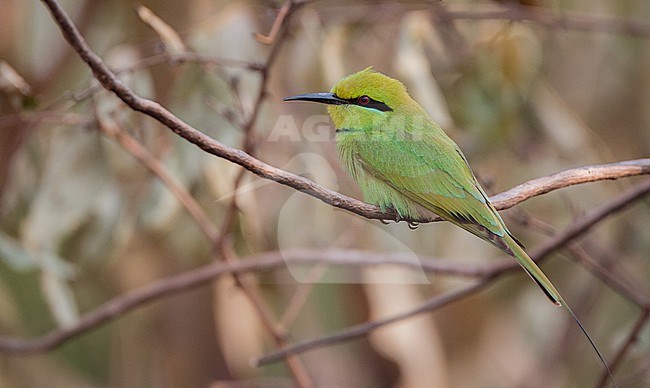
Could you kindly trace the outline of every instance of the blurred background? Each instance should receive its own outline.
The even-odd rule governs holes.
[[[271,165],[308,177],[326,187],[360,199],[360,191],[337,163],[332,130],[323,105],[282,103],[283,96],[329,90],[340,77],[369,66],[403,81],[412,94],[458,143],[489,193],[498,193],[523,182],[569,168],[650,157],[650,2],[642,0],[585,0],[398,2],[313,1],[293,12],[273,45],[263,44],[253,33],[269,34],[283,2],[198,0],[185,2],[141,1],[152,13],[138,12],[137,1],[61,1],[91,46],[140,95],[156,100],[198,130],[230,146],[242,148],[246,124],[254,113],[252,154]],[[481,266],[506,256],[482,241],[445,223],[422,225],[413,232],[404,223],[385,225],[328,206],[308,196],[245,172],[237,192],[234,187],[240,167],[199,150],[153,120],[131,110],[97,85],[87,68],[67,44],[42,3],[0,0],[0,301],[0,335],[30,339],[76,323],[80,316],[105,302],[156,281],[212,262],[211,244],[170,191],[117,142],[98,131],[97,120],[108,120],[141,142],[191,194],[216,226],[222,225],[234,197],[238,210],[226,231],[240,260],[294,248],[345,249],[427,256]],[[497,279],[489,288],[437,311],[387,326],[360,339],[308,352],[300,358],[319,387],[418,387],[591,386],[598,380],[603,368],[577,327],[562,310],[554,308],[523,272]],[[284,387],[296,384],[284,363],[254,368],[250,360],[276,348],[250,304],[230,277],[223,277],[208,285],[159,299],[74,338],[54,350],[23,356],[0,351],[0,387],[56,386],[155,387],[191,386]],[[256,273],[250,278],[274,317],[285,322],[291,343],[318,338],[353,325],[407,311],[437,295],[468,284],[467,280],[399,267],[331,267],[323,265],[282,268]],[[603,221],[575,244],[545,260],[543,268],[576,311],[602,351],[611,359],[628,335],[642,309],[601,282],[573,260],[579,253],[600,262],[647,299],[650,279],[650,204],[646,198],[629,210]],[[514,234],[532,249],[576,219],[640,181],[642,177],[573,186],[529,200],[502,214]],[[646,326],[625,356],[616,377],[622,387],[650,385],[650,331]],[[495,11],[503,15],[531,12],[569,20],[563,26],[493,17]],[[256,113],[264,64],[276,45],[280,45],[268,72],[266,97]],[[197,54],[179,61],[181,53]]]

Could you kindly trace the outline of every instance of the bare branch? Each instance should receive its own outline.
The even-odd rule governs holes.
[[[610,364],[611,372],[618,368],[624,356],[633,344],[636,342],[641,331],[647,324],[650,317],[650,308],[646,306],[643,310],[641,315],[634,326],[631,330],[627,338],[623,343]],[[610,376],[604,371],[596,387],[600,388],[605,386]]]
[[[291,2],[285,2],[281,8],[272,26],[270,33],[268,35],[264,35],[257,32],[254,36],[260,43],[268,44],[272,44],[275,40],[277,35],[280,30],[284,25],[284,21],[288,14],[291,7]]]
[[[205,266],[154,282],[147,286],[115,298],[84,315],[76,325],[57,329],[37,339],[27,340],[0,338],[0,350],[13,353],[31,353],[50,350],[60,345],[69,339],[92,329],[144,304],[165,296],[189,290],[212,281],[221,276],[226,275],[275,269],[289,265],[327,263],[333,265],[350,265],[363,266],[388,264],[421,267],[406,255],[377,254],[372,252],[336,250],[327,251],[303,249],[299,250],[280,251],[263,253],[232,264],[227,262],[214,262]],[[446,270],[452,267],[441,260],[422,256],[422,266],[427,270]],[[471,273],[471,266],[465,265],[458,268],[459,273]],[[484,273],[480,268],[476,273]],[[378,257],[376,263],[372,257]]]
[[[436,304],[437,297],[428,303],[413,310],[384,320],[369,323],[342,330],[338,333],[314,340],[306,341],[290,347],[277,350],[266,355],[255,361],[258,365],[275,362],[290,354],[295,354],[365,334],[380,327],[418,314],[432,311],[448,303],[478,291],[488,284],[491,280],[519,267],[513,260],[508,263],[493,265],[490,272],[485,275],[481,281],[471,286],[460,289],[441,296],[444,300],[444,304]],[[530,252],[530,257],[537,262],[541,260],[585,232],[595,224],[609,215],[619,211],[650,192],[650,180],[634,187],[618,197],[593,211],[575,222],[561,233],[549,240],[540,247]]]
[[[571,241],[608,216],[621,210],[650,193],[650,179],[647,179],[624,192],[610,201],[594,209],[578,219],[561,233],[548,240],[541,246],[537,248],[531,256],[537,257],[544,256]]]
[[[297,9],[299,5],[295,0],[286,0],[274,24],[271,37],[265,42],[269,44],[274,43],[264,65],[259,68],[261,76],[259,91],[254,104],[253,110],[243,126],[244,140],[242,152],[251,155],[254,151],[256,146],[254,128],[259,116],[260,111],[267,94],[270,70],[274,63],[283,44],[287,28],[286,26],[292,15]],[[256,285],[247,281],[237,273],[233,273],[233,277],[237,285],[252,303],[266,331],[272,336],[277,346],[282,347],[288,343],[285,331],[281,324],[276,324],[269,309],[265,305]],[[235,264],[239,258],[229,244],[229,237],[235,224],[237,209],[236,195],[232,200],[222,224],[220,234],[212,241],[215,251],[230,264]],[[314,385],[301,360],[294,356],[290,356],[285,360],[298,386],[306,388]],[[244,176],[246,170],[242,169],[235,178],[233,191],[236,192]]]
[[[642,308],[650,308],[650,296],[645,285],[636,283],[630,279],[622,279],[618,276],[616,276],[601,264],[597,261],[590,257],[580,245],[576,243],[569,243],[568,247],[576,261],[577,261],[585,268],[595,276],[608,285],[622,296],[638,305]]]
[[[61,29],[65,37],[71,45],[92,70],[96,78],[104,88],[113,92],[132,109],[146,113],[160,122],[178,134],[203,148],[209,143],[221,153],[237,155],[236,159],[254,159],[243,151],[230,148],[202,134],[197,130],[188,125],[157,103],[153,101],[139,97],[127,86],[120,81],[113,72],[109,69],[98,55],[93,52],[65,12],[55,0],[43,0]],[[236,281],[255,308],[261,321],[278,346],[285,345],[284,334],[279,332],[272,323],[270,314],[253,288],[242,280],[237,273],[232,273]],[[254,112],[245,128],[246,139],[244,150],[253,149],[250,134],[257,118],[261,103],[266,93],[268,70],[277,55],[279,45],[277,41],[270,54],[265,67],[261,70],[263,79]],[[312,383],[301,362],[296,357],[289,357],[286,361],[295,378],[297,384],[302,387],[311,387]],[[225,246],[225,228],[213,243],[218,253],[232,264],[235,256],[230,254]],[[292,0],[288,0],[288,10],[283,20],[288,20],[291,13],[297,7]]]
[[[43,0],[49,8],[55,20],[61,29],[64,36],[79,55],[89,66],[100,83],[133,109],[149,115],[185,139],[209,153],[230,161],[261,177],[285,185],[312,196],[332,206],[347,210],[370,219],[395,219],[396,215],[393,211],[382,212],[380,208],[343,195],[323,187],[308,179],[269,165],[253,157],[244,151],[230,147],[204,134],[181,120],[169,111],[154,101],[137,96],[134,92],[119,80],[116,76],[89,47],[79,32],[58,4],[52,0]],[[607,165],[584,167],[577,169],[566,176],[554,177],[543,183],[550,184],[560,180],[562,186],[555,186],[552,190],[570,185],[598,180],[593,177],[591,168],[599,168],[601,172],[611,167],[621,170],[613,174],[604,174],[603,179],[612,179],[634,175],[650,174],[650,159],[639,159],[639,160],[615,163]],[[549,191],[532,184],[508,194],[529,198]],[[497,197],[493,203],[498,210],[513,206],[522,200],[506,201],[501,197]],[[430,222],[435,220],[411,220],[419,222]]]
[[[97,120],[100,131],[118,142],[122,148],[128,152],[138,160],[167,187],[192,217],[206,237],[211,240],[215,239],[218,234],[218,230],[201,207],[181,183],[174,178],[160,161],[156,158],[140,143],[133,137],[115,125],[112,125],[97,115]]]
[[[326,263],[334,265],[353,265],[362,266],[392,264],[415,267],[430,272],[475,277],[482,279],[492,279],[517,269],[518,265],[512,260],[494,262],[487,266],[474,266],[457,263],[448,263],[441,260],[420,255],[420,263],[414,262],[412,257],[399,254],[381,254],[350,250],[289,250],[263,253],[232,264],[217,262],[184,273],[160,280],[142,288],[115,298],[84,315],[75,326],[56,329],[39,338],[27,340],[10,338],[0,338],[0,351],[22,354],[46,351],[55,348],[70,339],[86,332],[148,302],[203,285],[225,274],[269,270],[294,264],[305,264]],[[539,261],[583,233],[607,216],[620,211],[650,192],[650,180],[632,188],[611,201],[595,209],[538,248],[532,251],[530,256]],[[473,291],[478,291],[482,286]]]
[[[261,254],[241,263],[227,243],[237,211],[234,200],[220,232],[208,219],[201,220],[202,209],[198,208],[199,217],[186,200],[185,205],[214,244],[216,253],[226,259],[226,263],[216,263],[156,282],[139,290],[117,297],[87,314],[74,326],[56,329],[42,337],[31,340],[0,338],[0,350],[15,353],[31,353],[51,349],[78,335],[113,319],[149,301],[204,284],[219,276],[226,274],[233,276],[254,305],[267,331],[280,349],[275,357],[285,357],[298,385],[310,386],[310,380],[299,360],[292,355],[317,347],[359,336],[379,327],[423,312],[430,311],[480,290],[495,278],[518,269],[514,261],[499,261],[483,267],[446,263],[434,259],[413,263],[412,258],[347,251],[328,257],[327,252],[280,252]],[[453,275],[474,277],[479,280],[472,285],[435,298],[415,310],[393,317],[356,326],[336,335],[288,347],[284,329],[275,323],[255,288],[242,281],[239,275],[244,272],[277,268],[290,263],[338,263],[364,266],[381,264],[386,263],[417,266],[426,270]],[[292,13],[304,2],[287,0],[272,29],[273,46],[265,64],[259,64],[207,58],[193,58],[191,54],[179,60],[193,60],[245,67],[261,74],[260,88],[253,110],[242,126],[245,135],[242,149],[230,147],[206,135],[181,120],[157,102],[138,96],[111,71],[97,54],[92,51],[70,19],[55,0],[43,0],[67,40],[104,88],[111,91],[130,108],[150,116],[183,138],[207,152],[243,167],[235,183],[236,188],[245,170],[300,191],[331,205],[371,219],[395,219],[394,211],[383,212],[378,208],[325,188],[310,180],[264,163],[251,155],[255,149],[254,128],[267,93],[269,70],[278,54]],[[530,198],[573,185],[603,180],[650,174],[650,158],[575,168],[530,181],[492,197],[496,209],[506,209]],[[650,25],[642,21],[597,18],[573,14],[560,15],[537,9],[522,7],[493,12],[477,11],[442,11],[443,17],[451,19],[501,19],[531,21],[548,27],[629,33],[650,36]],[[531,257],[538,261],[577,238],[609,215],[621,210],[650,192],[650,180],[646,180],[609,202],[593,210],[531,252]],[[636,325],[642,328],[647,322],[649,298],[638,292],[633,293],[603,268],[597,268],[582,262],[609,286],[618,290],[628,299],[644,307],[644,315]],[[131,147],[131,151],[153,172],[164,180],[163,176],[141,150]],[[616,357],[614,366],[623,358],[640,329],[635,327]],[[408,220],[420,222],[428,222],[441,220],[437,218],[429,220]],[[174,192],[174,183],[164,182]],[[183,197],[183,193],[175,192],[177,196]]]
[[[501,210],[513,207],[519,203],[536,196],[542,195],[552,191],[574,185],[603,180],[613,180],[625,177],[647,174],[650,174],[650,158],[614,163],[588,166],[571,169],[528,181],[513,188],[490,198],[500,211]]]
[[[401,314],[386,318],[352,326],[332,335],[314,340],[305,342],[272,352],[252,361],[254,365],[259,366],[275,362],[291,354],[296,354],[360,337],[384,326],[424,313],[433,311],[443,307],[450,303],[454,302],[477,292],[491,283],[491,278],[487,277],[470,285],[452,291],[435,297],[416,308]]]
[[[45,351],[53,349],[70,339],[97,327],[145,303],[159,299],[164,296],[173,294],[194,288],[207,283],[224,274],[241,272],[257,267],[260,263],[246,262],[238,263],[235,267],[226,263],[216,262],[215,263],[190,271],[154,282],[149,285],[110,300],[92,311],[82,316],[78,323],[72,326],[58,328],[39,338],[30,340],[0,338],[0,347],[2,351],[20,354],[26,354]]]
[[[549,28],[625,34],[650,37],[650,24],[647,20],[641,19],[619,18],[585,14],[563,10],[559,12],[541,7],[528,7],[515,5],[515,6],[493,9],[447,10],[439,6],[435,8],[440,17],[459,20],[504,20],[533,22]]]

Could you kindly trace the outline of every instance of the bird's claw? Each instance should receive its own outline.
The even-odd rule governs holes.
[[[408,219],[403,218],[398,214],[400,213],[396,213],[393,221],[396,223],[402,222],[402,221],[406,222],[410,230],[415,230],[418,228],[419,224],[418,222],[408,220]],[[382,224],[386,225],[389,225],[391,221],[387,219],[381,219],[379,220]]]

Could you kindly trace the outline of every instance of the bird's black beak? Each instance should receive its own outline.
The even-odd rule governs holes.
[[[331,93],[311,93],[307,94],[302,94],[284,98],[284,101],[304,101],[315,102],[333,105],[338,105],[349,104],[350,102],[346,100],[339,98],[335,94]]]

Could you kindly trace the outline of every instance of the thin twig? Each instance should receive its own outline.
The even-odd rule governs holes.
[[[137,159],[165,185],[186,209],[209,240],[213,243],[219,238],[219,233],[216,227],[210,220],[207,215],[186,189],[171,175],[161,162],[152,155],[134,138],[116,126],[97,116],[97,120],[101,131],[118,142],[122,147]],[[286,339],[283,331],[276,329],[274,324],[271,320],[271,314],[265,306],[260,295],[252,284],[246,281],[238,273],[233,273],[233,275],[247,297],[255,308],[263,325],[280,346],[286,345]],[[302,387],[312,386],[306,373],[295,357],[290,357],[286,362],[291,363],[291,369],[296,371],[298,385]],[[233,252],[222,251],[222,255],[229,264],[235,261]]]
[[[452,291],[435,297],[414,309],[390,317],[369,322],[349,327],[337,333],[321,338],[274,351],[252,361],[253,365],[260,366],[275,362],[289,355],[301,353],[318,348],[331,345],[363,336],[375,330],[387,325],[424,313],[436,310],[477,292],[491,283],[491,278],[487,277],[470,285]]]
[[[158,177],[161,181],[172,193],[188,212],[208,239],[213,240],[218,236],[218,230],[201,207],[183,185],[174,178],[160,161],[156,158],[140,143],[136,139],[120,128],[110,123],[96,115],[98,126],[101,132],[116,140],[118,144],[143,164],[154,176]]]
[[[613,358],[610,364],[610,368],[612,372],[618,368],[624,357],[627,352],[638,339],[638,337],[641,331],[647,324],[650,317],[650,308],[644,308],[641,315],[634,326],[631,330],[626,340],[625,340],[616,354]],[[605,386],[608,381],[609,377],[607,373],[603,372],[599,381],[595,387],[601,388]]]
[[[222,275],[265,268],[260,263],[242,262],[233,267],[226,263],[216,262],[209,265],[156,281],[146,286],[127,293],[112,299],[96,308],[90,312],[83,315],[78,322],[70,326],[57,328],[38,338],[28,340],[0,337],[0,350],[11,353],[26,354],[48,351],[57,347],[70,339],[87,332],[112,320],[148,302],[154,301],[166,296],[189,290],[210,282]]]
[[[578,262],[591,273],[622,296],[636,304],[642,308],[650,308],[650,294],[644,293],[647,289],[642,285],[629,279],[623,280],[613,274],[599,262],[595,260],[577,243],[570,243],[568,247],[576,261]]]
[[[637,184],[613,199],[587,213],[578,219],[561,233],[548,240],[534,251],[534,257],[545,256],[548,252],[556,250],[558,246],[562,246],[574,239],[602,220],[606,217],[621,210],[630,205],[639,199],[650,193],[650,178]]]
[[[277,347],[281,348],[287,346],[288,340],[283,328],[277,326],[274,321],[270,310],[266,307],[260,294],[254,283],[250,282],[240,272],[232,272],[231,275],[238,286],[251,303],[264,328],[272,337]],[[284,359],[299,387],[308,388],[314,385],[302,361],[295,355],[289,355]],[[223,240],[216,248],[218,253],[221,253],[227,264],[236,265],[239,261],[227,240]]]
[[[554,10],[537,7],[514,6],[498,9],[445,10],[441,7],[436,7],[436,12],[443,12],[443,17],[458,20],[503,20],[532,22],[550,28],[624,34],[640,36],[650,36],[650,23],[643,19],[619,18],[606,16],[592,15],[562,10]]]
[[[265,64],[259,68],[261,76],[259,91],[253,106],[253,110],[243,127],[244,139],[242,151],[250,155],[254,152],[256,143],[254,129],[267,94],[269,74],[283,43],[286,29],[286,24],[297,7],[296,3],[292,0],[287,0],[283,5],[282,10],[275,23],[269,43],[275,43],[272,47]],[[240,274],[233,273],[233,278],[238,286],[251,302],[266,331],[270,334],[278,347],[285,347],[288,342],[284,328],[280,325],[276,325],[270,311],[265,305],[255,283],[247,282]],[[228,242],[228,236],[232,233],[232,229],[235,225],[237,210],[237,198],[235,194],[232,199],[221,227],[221,232],[213,241],[213,246],[216,252],[230,264],[234,264],[238,261],[238,257]],[[312,387],[313,383],[302,361],[293,354],[285,360],[294,377],[298,386],[304,388]],[[238,173],[234,181],[233,191],[236,193],[242,181],[246,170],[242,169]]]
[[[284,25],[284,20],[288,15],[291,8],[292,2],[286,1],[280,9],[278,14],[276,18],[268,35],[264,35],[259,33],[255,33],[254,36],[259,42],[269,45],[273,43],[276,39],[276,36],[280,30]]]

